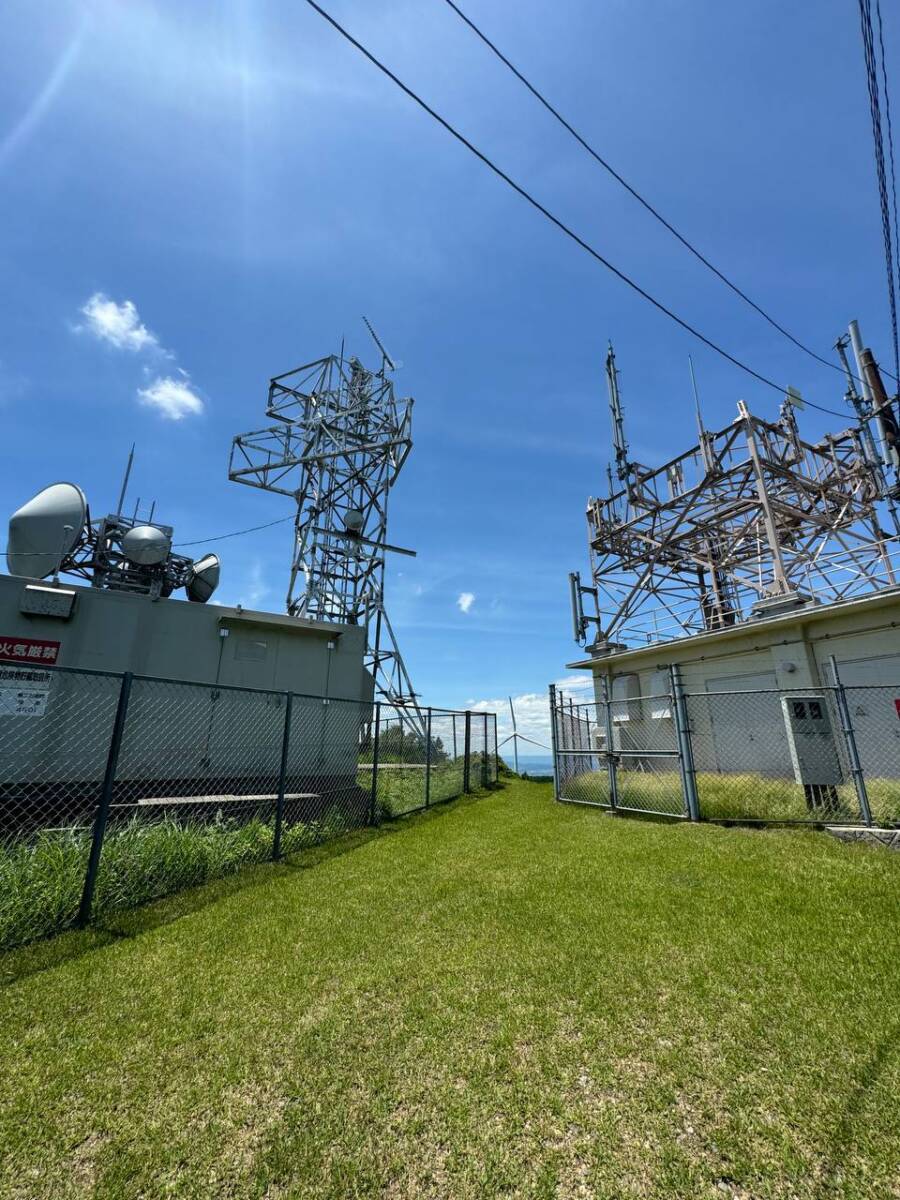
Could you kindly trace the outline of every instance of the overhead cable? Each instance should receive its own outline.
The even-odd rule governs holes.
[[[885,260],[887,275],[895,374],[900,379],[900,353],[898,349],[898,332],[893,240],[896,229],[896,198],[894,210],[895,220],[893,232],[892,227],[886,172],[877,64],[872,23],[871,0],[859,0],[859,7],[871,118],[875,161],[881,213]],[[883,53],[883,41],[880,8],[880,0],[876,0],[879,23],[879,40],[882,54],[881,65],[884,84],[886,114],[889,118],[886,68]],[[893,151],[891,146],[890,156],[893,172]]]
[[[206,538],[173,543],[173,548],[189,547],[199,545],[205,545],[260,531],[295,520],[295,514],[291,515],[263,524]],[[16,551],[16,557],[33,556],[42,557],[49,553],[55,553],[55,550],[31,551]],[[10,554],[7,548],[3,553],[4,557],[9,558]]]
[[[305,1],[347,41],[384,74],[411,99],[505,183],[583,250],[643,298],[689,333],[722,357],[761,383],[783,395],[787,389],[773,381],[737,358],[678,315],[613,264],[509,175],[426,102],[314,0]],[[844,419],[848,415],[805,400],[809,406]]]
[[[796,346],[821,364],[843,373],[841,366],[823,357],[801,341],[751,298],[718,268],[686,237],[675,227],[593,147],[509,59],[498,47],[461,9],[453,0],[444,1],[493,53],[520,81],[539,102],[567,131],[598,164],[602,167],[624,188],[691,253],[722,282],[772,326]]]

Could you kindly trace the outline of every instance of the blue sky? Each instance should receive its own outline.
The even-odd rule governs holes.
[[[139,0],[15,0],[6,7],[0,58],[0,255],[4,280],[0,351],[0,410],[5,430],[0,507],[9,513],[45,482],[68,477],[83,485],[96,512],[113,504],[130,442],[139,444],[132,496],[152,497],[183,541],[286,516],[287,500],[226,482],[231,436],[261,426],[268,376],[336,350],[342,338],[365,358],[371,351],[359,314],[367,314],[402,367],[396,386],[416,397],[413,454],[394,493],[391,539],[420,553],[393,565],[388,602],[417,689],[435,704],[539,696],[572,655],[566,572],[586,564],[584,500],[601,489],[609,443],[603,364],[606,339],[615,341],[632,450],[644,463],[661,463],[694,436],[686,355],[692,352],[708,424],[726,425],[741,397],[762,414],[775,413],[778,398],[691,340],[565,240],[408,101],[299,0],[194,0],[190,5]],[[825,351],[854,315],[882,358],[889,360],[884,272],[857,8],[850,0],[722,2],[465,0],[465,8],[627,178],[746,290],[813,347]],[[767,374],[830,406],[840,401],[841,378],[804,356],[723,288],[577,147],[441,1],[328,0],[327,6],[403,78],[611,259],[692,322]],[[223,544],[222,600],[279,610],[291,555],[289,524]],[[105,339],[83,309],[98,294],[136,311],[107,313]],[[888,10],[888,61],[896,61],[899,31]],[[808,414],[807,431],[823,432],[828,418]]]

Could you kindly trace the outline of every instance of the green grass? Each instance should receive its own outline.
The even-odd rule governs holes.
[[[426,767],[424,763],[402,763],[399,768],[391,762],[380,767],[378,781],[378,795],[379,811],[383,820],[400,816],[423,807],[426,801]],[[435,804],[459,796],[464,790],[464,761],[461,757],[455,760],[450,759],[433,762],[430,767],[429,803]],[[473,755],[470,770],[470,781],[473,789],[481,784],[483,763],[480,755]],[[366,790],[371,788],[372,772],[362,770],[357,777],[358,786]]]
[[[698,772],[697,787],[702,817],[709,820],[727,819],[773,821],[806,820],[810,818],[802,788],[792,781],[751,774],[718,774]],[[682,785],[677,771],[641,772],[620,770],[618,777],[622,802],[649,809],[682,811]],[[875,824],[900,824],[900,780],[867,779],[867,792]],[[606,770],[584,773],[569,780],[565,788],[565,797],[571,800],[605,802],[608,795],[608,778]],[[858,801],[852,783],[837,787],[837,803],[814,815],[814,820],[856,822],[860,821]]]
[[[271,858],[275,822],[254,818],[248,821],[222,820],[207,823],[166,820],[153,822],[133,820],[108,830],[104,843],[93,906],[95,916],[134,906],[230,874]],[[71,927],[77,917],[90,846],[90,830],[44,831],[33,841],[0,845],[0,951]],[[288,855],[346,831],[346,823],[336,806],[319,821],[285,823],[282,834],[282,852]]]
[[[135,820],[109,828],[104,843],[93,908],[96,916],[146,903],[187,888],[220,878],[272,858],[275,817],[267,820],[255,816],[248,820],[224,819],[208,822],[181,819]],[[91,840],[90,829],[44,831],[32,840],[0,844],[0,952],[73,926],[78,913]],[[379,815],[385,821],[422,807],[425,802],[425,764],[420,769],[384,770],[379,773]],[[304,823],[285,821],[282,832],[282,854],[288,855],[346,832],[348,821],[340,806],[335,804],[321,819]],[[463,789],[463,761],[434,762],[431,768],[430,803],[436,803],[457,796]],[[371,772],[361,771],[356,782],[364,791],[371,788]],[[470,770],[473,783],[481,779],[482,762],[476,757]]]
[[[180,1197],[425,1197],[658,1198],[662,1200],[882,1200],[897,1195],[900,1134],[900,932],[897,919],[900,854],[840,843],[810,830],[752,830],[613,819],[595,810],[551,803],[549,786],[516,782],[498,792],[334,842],[281,865],[266,865],[108,921],[105,929],[65,935],[0,958],[9,981],[0,991],[0,1196],[44,1200]]]

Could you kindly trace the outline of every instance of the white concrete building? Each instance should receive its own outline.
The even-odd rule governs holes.
[[[743,693],[691,706],[695,751],[706,770],[782,775],[791,755],[782,700],[792,693],[816,692],[833,684],[829,658],[836,658],[841,682],[847,689],[851,718],[863,766],[869,776],[900,778],[900,590],[888,589],[842,603],[808,606],[711,632],[623,650],[570,663],[569,668],[591,670],[598,702],[611,695],[615,750],[674,745],[674,717],[669,699],[671,664],[678,665],[685,692],[690,696]]]

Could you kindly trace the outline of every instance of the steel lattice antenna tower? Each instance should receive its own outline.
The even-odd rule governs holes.
[[[856,424],[811,443],[800,436],[796,412],[805,406],[797,393],[790,388],[777,420],[759,419],[740,401],[737,419],[719,432],[707,432],[698,411],[699,444],[654,470],[630,459],[625,433],[615,356],[610,346],[606,366],[613,430],[614,468],[607,497],[589,499],[587,510],[592,582],[583,585],[579,572],[570,574],[575,639],[584,645],[592,633],[591,654],[600,655],[630,646],[729,627],[750,619],[819,603],[834,603],[897,585],[900,580],[900,521],[896,512],[899,427],[872,356],[860,343],[857,359],[861,377],[872,398],[867,406],[848,380],[859,416]],[[883,445],[879,458],[871,426],[875,427]],[[584,611],[587,597],[595,613]]]
[[[395,365],[366,321],[382,357],[379,371],[368,371],[357,358],[334,354],[271,379],[266,413],[280,424],[233,438],[229,467],[229,479],[290,497],[296,502],[295,541],[286,606],[290,616],[368,626],[367,663],[380,695],[408,713],[414,726],[421,723],[415,694],[384,605],[385,553],[415,554],[387,543],[388,498],[412,447],[411,430],[412,398],[397,398],[390,374]]]

